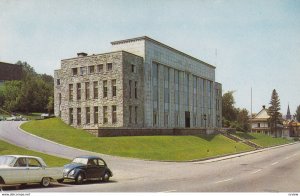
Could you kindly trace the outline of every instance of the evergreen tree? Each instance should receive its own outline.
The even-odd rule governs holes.
[[[270,106],[268,110],[268,113],[270,117],[269,121],[271,126],[271,131],[274,132],[275,132],[275,137],[278,137],[278,124],[282,124],[282,116],[280,112],[280,100],[278,95],[275,89],[274,89],[272,93],[270,104]]]

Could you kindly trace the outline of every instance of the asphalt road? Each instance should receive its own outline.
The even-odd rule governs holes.
[[[4,189],[8,191],[43,192],[300,192],[300,143],[282,147],[269,149],[263,151],[229,159],[217,159],[209,161],[195,162],[166,162],[148,161],[133,159],[116,157],[107,155],[97,154],[106,160],[114,175],[109,183],[102,183],[88,182],[82,185],[76,185],[72,183],[55,184],[49,188],[42,188],[38,185],[30,185],[23,189],[17,189],[14,187],[7,187]],[[20,122],[0,122],[0,138],[16,145],[70,159],[77,155],[96,154],[89,152],[80,150],[60,145],[34,137],[21,131],[17,128]]]

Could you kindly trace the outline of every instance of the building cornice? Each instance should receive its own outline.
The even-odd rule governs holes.
[[[214,69],[216,68],[216,67],[210,64],[200,60],[196,58],[178,50],[174,48],[160,42],[151,38],[146,36],[141,36],[143,37],[138,37],[129,39],[114,41],[110,43],[113,45],[118,45],[120,44],[134,42],[142,40],[146,40],[156,44],[173,51],[187,57],[192,59],[196,61],[206,65]]]

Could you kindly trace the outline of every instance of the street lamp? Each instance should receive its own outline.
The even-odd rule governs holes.
[[[206,127],[206,123],[207,117],[205,113],[203,116],[203,118],[205,122],[205,129]]]

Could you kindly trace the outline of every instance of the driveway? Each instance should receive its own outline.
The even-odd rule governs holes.
[[[1,139],[13,144],[49,154],[71,159],[76,156],[91,154],[99,155],[105,159],[112,170],[114,174],[112,179],[112,183],[95,183],[78,186],[70,184],[57,185],[49,189],[45,189],[30,186],[26,189],[21,191],[33,191],[78,192],[82,191],[91,192],[194,192],[198,192],[202,191],[209,192],[234,192],[245,191],[250,192],[254,191],[265,192],[300,192],[300,169],[299,165],[300,159],[300,143],[262,151],[244,156],[221,160],[215,160],[203,162],[168,162],[148,161],[104,155],[76,149],[61,145],[33,136],[18,129],[18,126],[23,122],[16,122],[0,121],[0,135]]]

